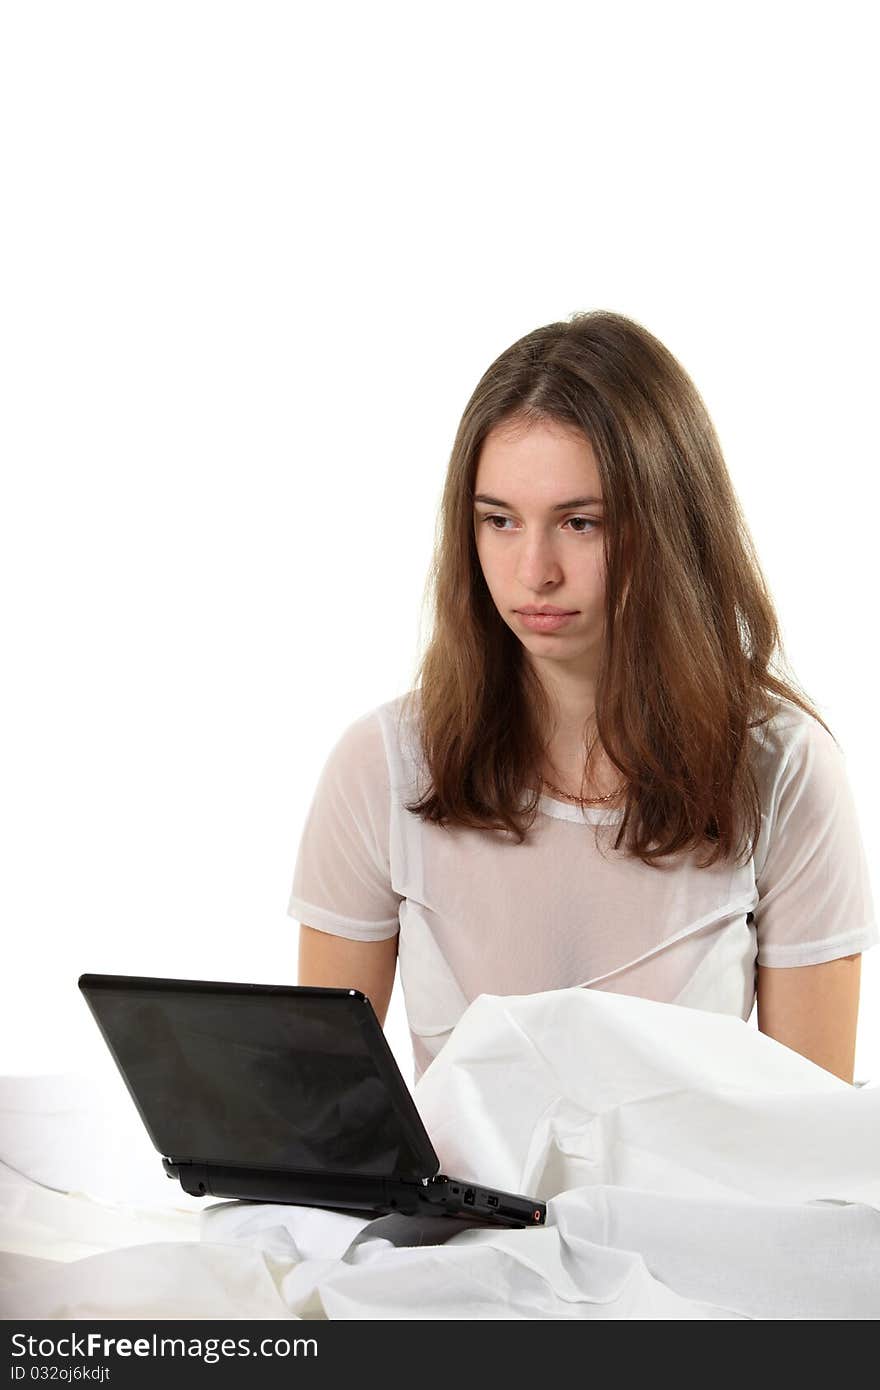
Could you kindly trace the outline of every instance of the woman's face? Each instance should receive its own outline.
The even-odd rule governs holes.
[[[602,492],[595,455],[588,440],[579,432],[544,423],[510,433],[509,426],[491,430],[481,449],[475,481],[474,524],[477,553],[488,589],[501,616],[533,658],[566,662],[588,675],[594,674],[604,633],[605,577]],[[573,614],[557,626],[528,625],[520,610],[528,607],[552,606]]]

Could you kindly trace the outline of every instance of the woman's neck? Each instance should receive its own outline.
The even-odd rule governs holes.
[[[586,747],[583,740],[577,743],[554,740],[548,748],[541,765],[541,777],[547,783],[570,796],[588,799],[606,796],[622,788],[623,779],[617,768],[609,760],[600,745],[595,746],[590,764],[587,769]]]

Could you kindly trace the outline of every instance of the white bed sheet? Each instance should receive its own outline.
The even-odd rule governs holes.
[[[880,1314],[880,1083],[872,1079],[852,1087],[734,1017],[605,992],[572,989],[521,996],[479,996],[415,1088],[415,1099],[446,1173],[545,1199],[549,1208],[545,1227],[503,1231],[441,1218],[363,1217],[299,1206],[197,1200],[167,1178],[120,1078],[0,1077],[0,1310],[5,1319],[509,1319],[528,1318],[751,1319],[877,1318]]]

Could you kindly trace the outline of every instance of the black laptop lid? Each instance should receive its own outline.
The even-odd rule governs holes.
[[[422,1178],[436,1175],[440,1164],[368,998],[356,990],[83,974],[78,982],[157,1150],[171,1159],[255,1168]]]

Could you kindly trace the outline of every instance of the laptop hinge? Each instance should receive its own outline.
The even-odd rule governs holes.
[[[183,1160],[173,1159],[168,1156],[162,1156],[162,1164],[168,1177],[180,1178],[184,1172],[198,1169],[208,1169],[214,1166],[203,1161]],[[399,1176],[394,1174],[378,1175],[377,1180],[412,1184],[417,1182],[421,1187],[426,1187],[437,1180],[437,1176],[416,1178],[409,1176]],[[373,1178],[377,1175],[320,1173],[316,1172],[310,1175],[316,1178],[352,1178],[356,1179],[364,1177]]]

